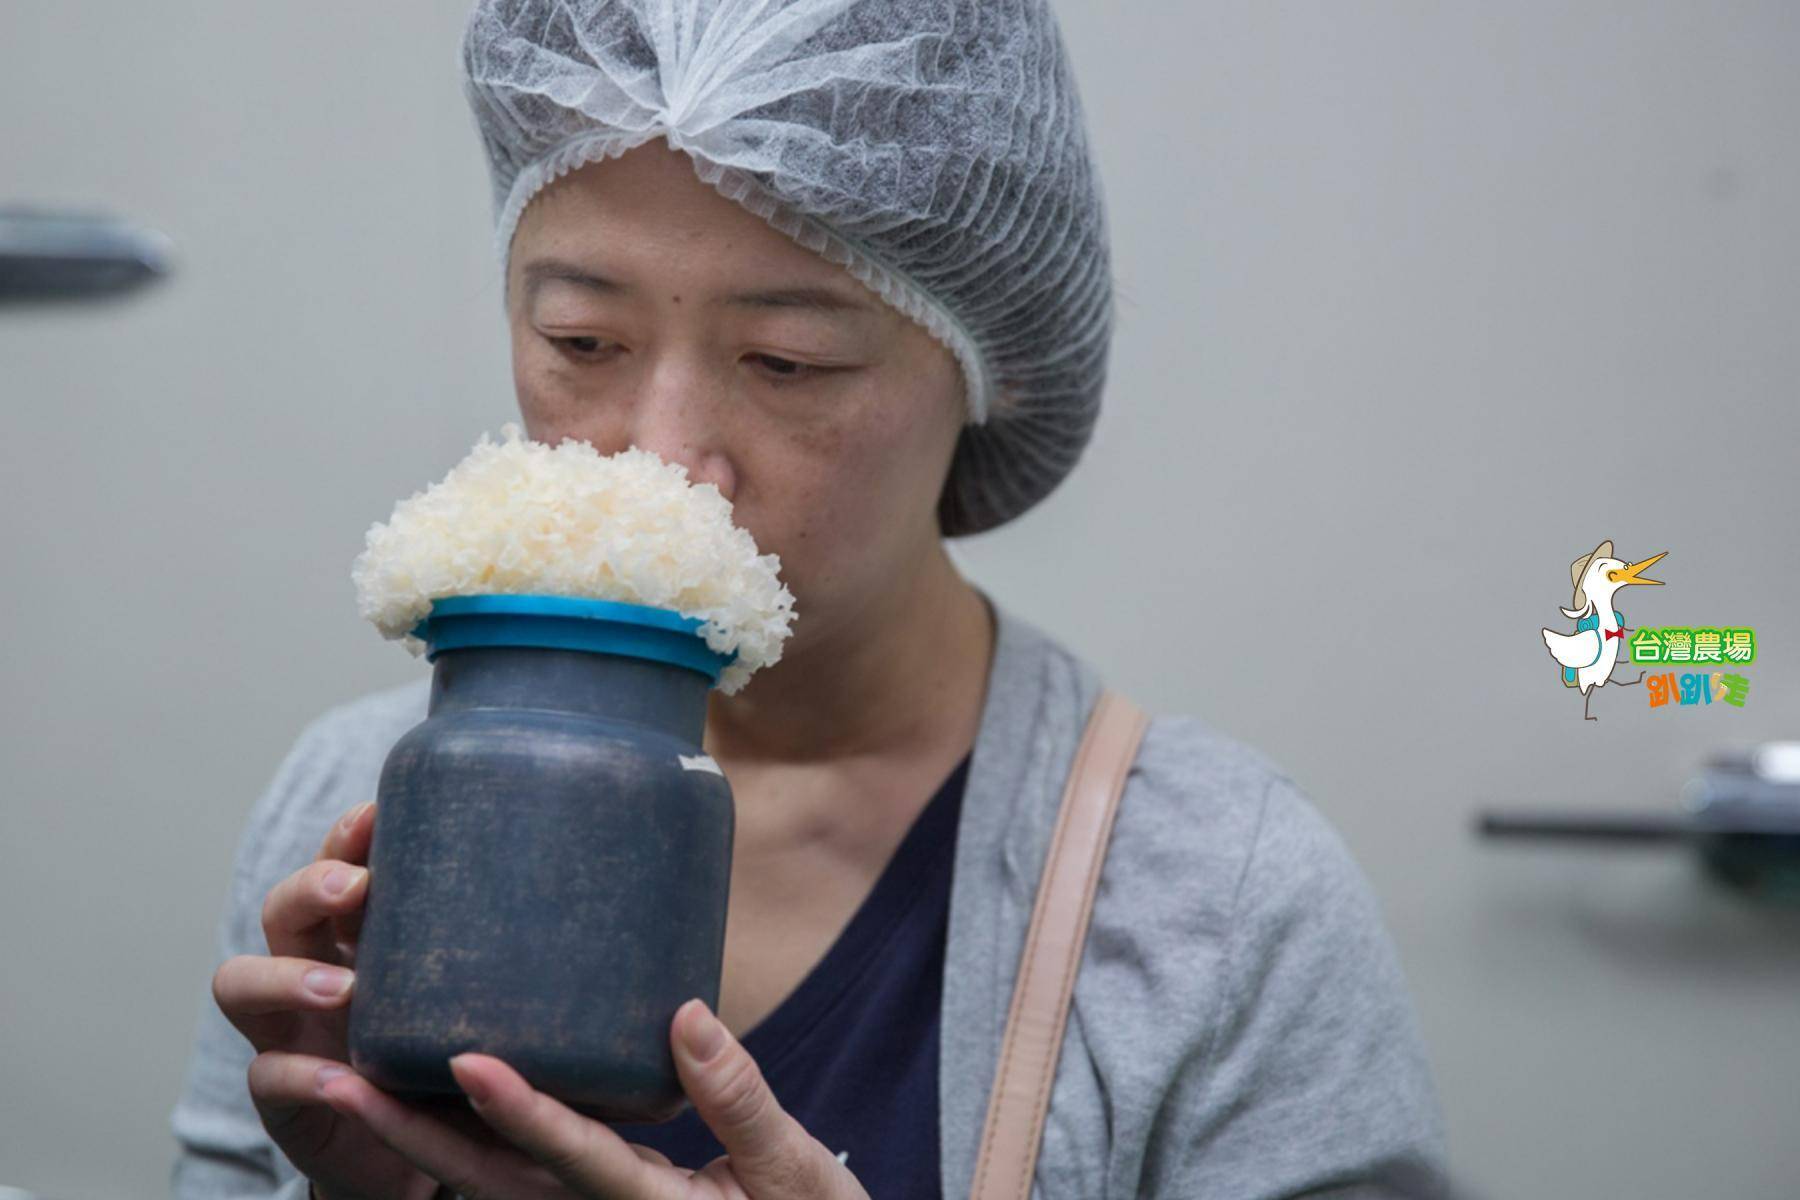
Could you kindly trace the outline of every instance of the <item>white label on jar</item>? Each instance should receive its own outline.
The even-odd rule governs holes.
[[[694,771],[706,771],[723,776],[723,772],[716,762],[710,755],[703,754],[698,756],[677,755],[683,770]]]

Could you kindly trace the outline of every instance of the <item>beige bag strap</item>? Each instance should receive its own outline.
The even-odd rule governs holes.
[[[1077,751],[1037,891],[999,1058],[973,1183],[974,1200],[1026,1200],[1030,1190],[1052,1083],[1099,877],[1122,788],[1149,718],[1124,695],[1103,687]]]

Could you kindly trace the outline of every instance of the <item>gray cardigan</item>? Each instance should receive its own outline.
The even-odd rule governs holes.
[[[1264,756],[1191,716],[1154,716],[1129,775],[1098,889],[1043,1134],[1032,1200],[1260,1200],[1279,1196],[1423,1196],[1443,1187],[1442,1130],[1433,1087],[1398,963],[1369,886],[1337,835],[1292,782]],[[1093,667],[996,601],[1000,628],[958,829],[943,990],[939,1097],[941,1178],[946,1200],[968,1196],[985,1111],[1034,893],[1069,766],[1102,682]],[[388,748],[427,713],[427,677],[331,708],[306,726],[245,823],[218,932],[218,957],[267,952],[259,912],[271,886],[312,859],[331,821],[373,795]],[[256,1197],[304,1200],[308,1184],[265,1133],[246,1089],[253,1049],[211,1002],[209,978],[183,1090],[170,1118],[180,1149],[171,1174],[179,1200]]]

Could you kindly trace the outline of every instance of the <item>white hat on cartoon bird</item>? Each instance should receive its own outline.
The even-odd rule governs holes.
[[[1585,612],[1588,605],[1583,586],[1583,578],[1593,560],[1597,557],[1611,558],[1614,553],[1613,543],[1609,539],[1603,541],[1592,551],[1571,563],[1571,581],[1574,588],[1571,607],[1579,612]]]

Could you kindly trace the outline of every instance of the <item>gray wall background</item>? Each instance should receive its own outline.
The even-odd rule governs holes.
[[[1795,379],[1800,373],[1800,10],[1786,3],[1114,5],[1058,0],[1108,191],[1121,307],[1108,407],[1085,464],[1051,500],[1011,527],[955,547],[981,585],[1085,654],[1152,710],[1199,713],[1285,763],[1342,831],[1379,891],[1418,1001],[1464,1182],[1482,1197],[1791,1197],[1800,1168],[1792,1094],[1800,1069],[1800,921],[1709,888],[1677,853],[1483,847],[1469,832],[1480,803],[1664,808],[1705,753],[1800,732]],[[212,934],[244,815],[301,725],[325,706],[426,669],[358,621],[347,573],[363,531],[514,411],[481,162],[453,69],[463,4],[24,3],[0,5],[0,199],[101,206],[163,227],[179,244],[179,277],[134,304],[53,314],[0,311],[3,722],[0,726],[0,1182],[95,1200],[161,1193],[174,1147],[165,1125],[212,969]],[[1536,634],[1566,599],[1567,563],[1604,537],[1633,559],[1666,549],[1665,588],[1624,594],[1628,623],[1748,623],[1763,641],[1746,709],[1648,710],[1642,691],[1602,691],[1585,725]]]

